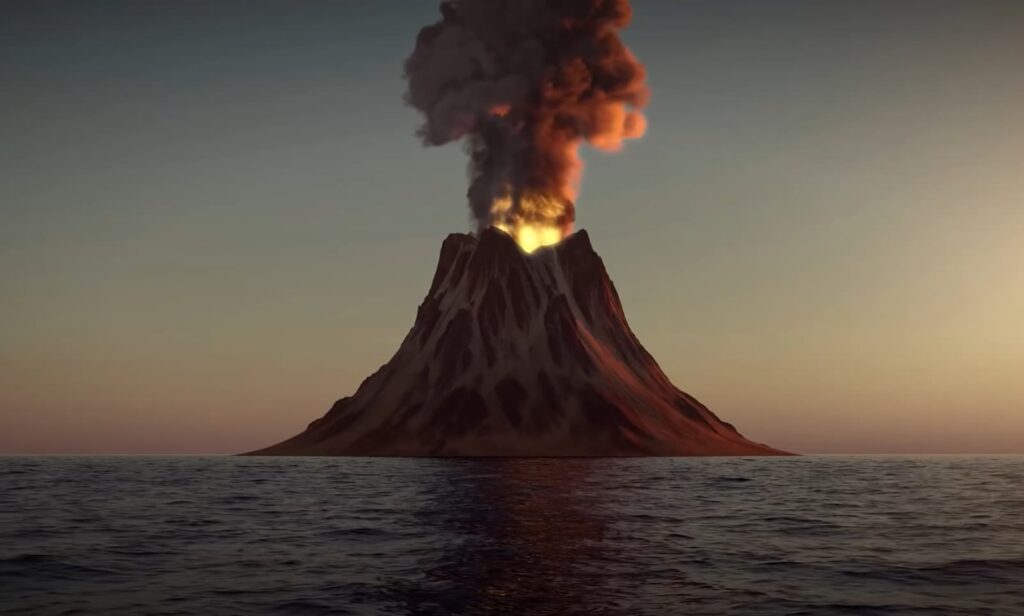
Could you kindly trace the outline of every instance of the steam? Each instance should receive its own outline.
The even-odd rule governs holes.
[[[621,41],[617,31],[627,25],[632,14],[628,0],[443,0],[440,6],[442,20],[421,30],[412,55],[406,60],[407,102],[424,114],[426,120],[418,132],[425,145],[441,145],[464,138],[470,161],[469,206],[478,227],[531,225],[559,227],[566,234],[575,219],[574,204],[582,167],[577,151],[583,140],[602,150],[617,151],[625,139],[641,136],[646,124],[639,111],[648,97],[643,68]]]

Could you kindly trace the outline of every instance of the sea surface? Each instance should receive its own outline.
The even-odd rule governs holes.
[[[613,459],[400,459],[180,457],[0,457],[0,613],[59,614],[622,614],[789,614],[1024,615],[1024,457],[805,457],[793,458]]]

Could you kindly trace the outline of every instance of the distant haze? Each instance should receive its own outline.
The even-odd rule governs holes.
[[[456,147],[424,149],[416,138],[417,112],[403,105],[402,65],[421,26],[437,19],[435,2],[160,2],[48,3],[29,0],[0,5],[0,452],[234,452],[252,449],[302,429],[390,357],[413,322],[446,233],[467,230],[465,155]],[[633,22],[621,35],[647,68],[649,132],[616,157],[585,150],[588,173],[577,203],[577,228],[587,228],[618,289],[632,328],[671,379],[751,438],[801,452],[1024,452],[1024,1],[942,0],[820,2],[633,0]]]

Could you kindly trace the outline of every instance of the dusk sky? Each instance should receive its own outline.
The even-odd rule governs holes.
[[[4,2],[0,18],[0,453],[183,453],[247,451],[298,432],[390,358],[406,333],[429,286],[443,237],[468,230],[466,157],[460,147],[424,148],[414,136],[419,114],[403,104],[402,66],[420,27],[438,19],[435,1],[370,0],[325,2]],[[613,155],[589,151],[577,212],[617,286],[632,329],[672,380],[752,439],[797,452],[1024,452],[1024,3],[1019,0],[741,1],[634,0],[634,22],[622,35],[649,73],[648,134]]]

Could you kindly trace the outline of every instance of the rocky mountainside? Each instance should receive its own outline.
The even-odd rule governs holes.
[[[580,230],[557,245],[526,255],[509,235],[490,228],[476,235],[452,234],[444,241],[434,279],[411,329],[393,358],[363,382],[353,395],[337,401],[327,413],[289,440],[251,453],[261,455],[501,456],[777,455],[785,453],[746,439],[695,399],[674,386],[631,332],[615,289],[586,232]]]

